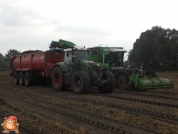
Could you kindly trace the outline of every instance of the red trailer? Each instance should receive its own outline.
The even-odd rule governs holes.
[[[10,58],[11,75],[13,75],[15,85],[16,84],[24,85],[28,86],[33,84],[34,82],[35,84],[35,78],[39,76],[50,77],[51,77],[53,67],[57,62],[61,62],[64,61],[64,54],[63,50],[59,49],[55,49],[57,50],[39,51],[26,51],[18,55],[12,56]]]

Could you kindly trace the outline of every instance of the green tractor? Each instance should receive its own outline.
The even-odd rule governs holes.
[[[132,85],[135,89],[142,90],[150,88],[172,88],[174,87],[174,83],[171,79],[167,78],[158,78],[155,72],[151,71],[143,71],[141,65],[141,68],[133,69],[129,69],[128,66],[123,64],[124,63],[123,58],[124,60],[124,53],[127,52],[123,47],[107,47],[100,46],[96,47],[89,48],[90,50],[90,61],[94,61],[99,63],[104,69],[110,70],[113,74],[115,78],[115,86],[123,89],[129,85]]]
[[[53,41],[51,42],[50,46],[50,50],[53,51],[60,49],[64,52],[64,60],[65,61],[56,63],[52,70],[52,84],[55,90],[64,90],[68,88],[72,89],[74,92],[78,94],[83,93],[88,93],[90,89],[91,86],[95,86],[98,87],[99,91],[102,93],[111,93],[114,89],[114,75],[108,70],[104,70],[101,65],[95,62],[91,61],[89,61],[89,50],[84,47],[80,47],[71,42],[63,40],[59,40],[59,42]]]

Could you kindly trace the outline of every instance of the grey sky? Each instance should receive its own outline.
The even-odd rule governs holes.
[[[178,5],[176,0],[103,0],[27,0],[0,0],[0,52],[4,55],[10,49],[15,49],[19,51],[34,50],[48,50],[48,44],[53,40],[57,40],[62,39],[70,41],[80,46],[92,47],[102,44],[115,47],[118,46],[123,46],[128,51],[132,49],[134,41],[139,37],[141,33],[155,26],[160,26],[164,28],[178,29],[178,19],[177,15],[178,11],[177,5]]]

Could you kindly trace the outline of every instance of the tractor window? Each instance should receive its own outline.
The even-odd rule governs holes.
[[[121,66],[123,61],[122,58],[123,60],[123,53],[119,52],[117,52],[105,51],[104,53],[105,57],[104,58],[104,62],[109,64],[111,66]]]
[[[69,52],[66,52],[66,56],[69,57]]]
[[[80,60],[89,60],[89,51],[83,50],[77,50],[79,51],[75,51],[75,56],[76,54],[75,61],[78,62]]]

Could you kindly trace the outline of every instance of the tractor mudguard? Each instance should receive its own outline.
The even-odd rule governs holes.
[[[57,66],[59,66],[62,72],[69,72],[70,70],[69,65],[67,63],[63,62],[59,62],[55,64],[54,68]]]

